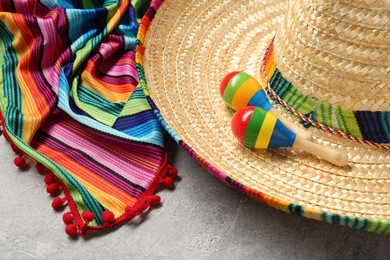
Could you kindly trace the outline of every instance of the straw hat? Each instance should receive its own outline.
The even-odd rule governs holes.
[[[185,149],[209,171],[222,181],[244,193],[264,203],[290,213],[364,230],[386,233],[390,233],[390,153],[389,149],[390,119],[390,7],[389,1],[371,0],[346,1],[342,0],[293,0],[213,1],[203,0],[191,1],[168,0],[155,2],[142,21],[137,52],[138,70],[143,88],[156,106],[156,111],[166,129]],[[220,80],[228,73],[237,70],[244,70],[262,82],[275,108],[298,127],[305,125],[316,143],[348,153],[348,166],[338,167],[300,150],[285,148],[262,150],[252,150],[245,147],[235,139],[231,129],[232,110],[226,106],[219,93]]]

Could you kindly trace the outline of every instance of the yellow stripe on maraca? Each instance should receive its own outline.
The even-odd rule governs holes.
[[[271,113],[272,112],[267,112],[256,141],[255,148],[263,149],[267,149],[269,145],[277,120],[276,116]]]
[[[232,109],[237,111],[238,110],[246,106],[255,93],[261,89],[261,87],[257,81],[256,79],[251,77],[246,81],[239,87],[234,95],[232,102]]]

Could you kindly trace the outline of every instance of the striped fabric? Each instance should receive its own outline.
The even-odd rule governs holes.
[[[22,1],[2,0],[0,6],[0,108],[5,134],[27,156],[41,163],[55,175],[56,180],[60,182],[78,229],[97,229],[113,225],[126,219],[125,210],[153,193],[169,167],[163,144],[162,129],[138,82],[135,59],[136,37],[139,25],[137,21],[145,10],[148,1],[137,0],[133,2],[137,9],[130,5],[130,1],[108,0],[104,1],[92,0],[78,1],[58,0]],[[85,211],[94,212],[95,219],[88,224],[80,215]],[[106,223],[102,217],[102,211],[111,211],[116,219]]]
[[[284,77],[278,69],[273,57],[273,42],[272,42],[264,59],[263,69],[265,73],[265,78],[269,83],[269,87],[268,91],[271,91],[270,96],[275,98],[274,93],[278,99],[274,99],[277,103],[279,98],[287,104],[289,108],[304,116],[307,121],[317,122],[331,128],[352,136],[356,138],[377,144],[383,148],[387,148],[390,141],[390,111],[353,111],[319,101],[306,95]]]

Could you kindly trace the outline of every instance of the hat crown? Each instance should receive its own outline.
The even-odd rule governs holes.
[[[367,0],[357,1],[335,0],[299,0],[291,1],[286,18],[279,28],[275,38],[275,61],[283,76],[297,87],[303,93],[320,101],[347,109],[355,110],[390,111],[390,0]]]

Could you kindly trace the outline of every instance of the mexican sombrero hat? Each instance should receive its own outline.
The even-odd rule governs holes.
[[[290,213],[354,228],[383,233],[390,233],[390,54],[390,6],[388,2],[379,0],[365,1],[334,0],[330,1],[288,0],[269,1],[265,0],[241,1],[198,0],[194,1],[156,0],[143,18],[138,36],[137,63],[141,84],[163,125],[176,141],[205,168],[223,182],[266,204]],[[348,156],[348,164],[342,168],[301,150],[286,148],[255,150],[245,147],[234,137],[231,126],[234,111],[227,106],[221,97],[219,91],[221,80],[231,71],[245,71],[260,81],[274,107],[298,128],[306,127],[313,141],[326,149],[331,148]]]

